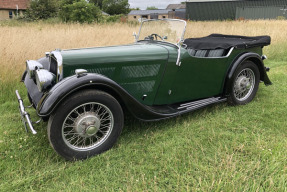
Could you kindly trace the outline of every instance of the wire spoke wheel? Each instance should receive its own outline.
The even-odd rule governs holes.
[[[50,117],[49,119],[47,132],[50,143],[56,152],[68,160],[78,160],[87,158],[104,152],[110,149],[116,142],[122,130],[124,124],[123,113],[121,106],[117,100],[114,97],[107,93],[102,91],[89,89],[78,92],[75,93],[66,98]]]
[[[62,128],[62,136],[65,143],[71,148],[78,151],[85,151],[93,149],[101,145],[109,136],[113,129],[114,125],[114,118],[112,113],[108,107],[102,104],[95,102],[90,102],[81,105],[75,108],[68,114],[63,123]]]
[[[230,80],[230,84],[228,89],[229,91],[229,95],[227,96],[228,102],[231,105],[243,105],[248,103],[252,101],[256,94],[259,86],[260,78],[260,72],[258,67],[254,62],[247,60],[242,63],[238,66],[237,67]]]
[[[255,86],[255,75],[253,71],[249,68],[244,68],[237,76],[234,85],[233,93],[234,93],[235,98],[239,100],[239,101],[243,101],[247,99],[251,94],[252,93]]]

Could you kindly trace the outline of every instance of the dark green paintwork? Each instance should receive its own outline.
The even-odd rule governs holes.
[[[181,48],[181,66],[176,66],[177,54],[177,48],[173,45],[154,43],[145,43],[147,42],[121,46],[92,48],[68,50],[61,51],[63,58],[64,77],[72,75],[76,69],[85,69],[92,73],[96,73],[104,75],[116,82],[126,90],[135,98],[140,102],[146,105],[162,105],[188,101],[215,96],[220,95],[222,92],[227,71],[235,58],[240,54],[246,52],[254,52],[262,55],[262,48],[242,49],[234,49],[231,55],[226,58],[198,58],[190,56],[186,49]],[[143,95],[148,95],[143,101]]]
[[[228,70],[233,61],[240,54],[246,52],[253,52],[262,55],[262,50],[259,46],[258,48],[242,49],[234,49],[232,53],[229,57],[225,58],[200,58],[192,57],[187,53],[186,49],[181,48],[181,66],[179,67],[175,65],[176,60],[177,56],[177,50],[173,48],[170,48],[169,51],[171,55],[168,63],[166,72],[155,99],[154,105],[160,105],[176,103],[210,97],[219,95],[223,92],[224,81]],[[172,92],[169,95],[169,89]]]
[[[178,67],[177,73],[173,82],[172,97],[172,103],[174,103],[204,98],[221,95],[226,75],[228,71],[229,67],[234,59],[242,52],[247,52],[252,50],[244,50],[234,49],[229,57],[215,58],[201,58],[191,57],[185,50],[183,53],[180,67]],[[253,52],[257,51],[254,48]]]
[[[72,75],[76,69],[85,69],[92,73],[98,73],[107,76],[119,84],[141,103],[148,105],[152,105],[155,97],[156,92],[160,82],[169,54],[165,46],[153,44],[133,44],[131,45],[104,47],[68,50],[62,51],[63,61],[64,77]],[[146,100],[142,100],[143,95],[147,95]]]

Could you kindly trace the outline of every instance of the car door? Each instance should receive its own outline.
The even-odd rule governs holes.
[[[228,57],[202,57],[202,55],[197,55],[191,56],[186,49],[181,48],[182,53],[181,58],[181,65],[177,67],[176,73],[171,90],[171,102],[174,103],[195,100],[215,96],[221,94],[224,81],[228,66]]]

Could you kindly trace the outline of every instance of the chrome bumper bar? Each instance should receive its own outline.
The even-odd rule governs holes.
[[[32,121],[31,121],[29,113],[25,111],[25,107],[24,106],[23,101],[20,96],[18,90],[16,90],[16,94],[19,104],[19,109],[22,121],[26,130],[26,132],[28,132],[27,128],[27,124],[29,128],[33,134],[37,134],[38,133],[34,130]]]

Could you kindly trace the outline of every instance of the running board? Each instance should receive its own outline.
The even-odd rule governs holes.
[[[227,100],[226,98],[218,97],[212,97],[210,98],[204,99],[191,102],[181,104],[177,107],[177,111],[178,109],[180,113],[183,112],[185,112],[195,110],[209,105],[212,104],[223,102]]]
[[[209,105],[218,103],[225,102],[227,99],[223,97],[209,97],[211,98],[200,99],[202,100],[191,101],[180,103],[168,105],[164,105],[152,106],[142,105],[141,104],[142,108],[136,110],[141,111],[142,111],[144,115],[139,117],[137,115],[136,117],[141,120],[146,121],[155,121],[163,119],[165,119],[177,116],[182,114],[191,112]]]

